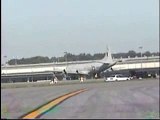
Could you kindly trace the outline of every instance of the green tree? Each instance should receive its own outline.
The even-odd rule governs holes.
[[[127,56],[130,56],[132,58],[136,56],[136,52],[132,50],[130,50],[127,54]]]
[[[146,52],[142,54],[148,57],[152,55],[151,54],[149,51],[146,51]]]

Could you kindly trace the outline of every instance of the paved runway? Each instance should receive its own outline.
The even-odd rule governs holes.
[[[101,82],[91,83],[88,84],[82,83],[67,85],[52,86],[40,87],[18,88],[8,89],[1,89],[1,118],[18,118],[24,114],[53,99],[60,96],[73,91],[80,89],[87,88],[88,90],[72,97],[64,101],[60,104],[43,115],[39,118],[72,118],[70,119],[79,118],[159,118],[159,79],[143,79],[141,80],[136,80],[116,82],[103,82],[101,79]]]

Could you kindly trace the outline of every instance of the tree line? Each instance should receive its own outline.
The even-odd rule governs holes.
[[[8,61],[9,66],[10,65],[21,64],[30,64],[47,63],[57,62],[72,61],[76,61],[91,60],[95,60],[102,59],[104,57],[105,53],[97,53],[93,55],[89,54],[82,53],[78,55],[75,55],[70,53],[66,53],[64,56],[60,57],[54,57],[48,58],[50,57],[37,56],[29,58],[16,59],[12,59]],[[153,56],[160,56],[160,53],[159,52],[155,52],[151,53],[152,52],[147,51],[141,54],[140,52],[138,53],[134,52],[136,51],[131,50],[126,53],[118,53],[112,54],[112,57],[117,59],[118,58],[129,58],[127,57],[133,58],[137,56],[137,57],[141,57],[141,55],[144,56],[148,57]]]

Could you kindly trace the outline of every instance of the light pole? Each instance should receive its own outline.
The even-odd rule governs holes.
[[[139,49],[140,49],[141,57],[141,72],[142,70],[142,48],[144,47],[140,46]]]
[[[7,76],[7,71],[6,66],[7,68],[6,64],[7,66],[7,56],[5,56],[7,55],[3,56],[5,60],[5,66],[6,74]]]
[[[65,56],[66,66],[65,71],[67,68],[67,52],[64,52]],[[65,73],[65,77],[67,81],[67,75]]]
[[[17,65],[17,57],[15,58],[14,56],[15,61],[15,65]]]
[[[65,57],[66,61],[65,59],[66,62],[66,66],[67,64],[67,52],[63,52],[65,53]]]

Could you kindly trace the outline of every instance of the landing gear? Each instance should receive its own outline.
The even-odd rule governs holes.
[[[93,79],[97,79],[100,78],[100,74],[98,73],[93,73]]]

